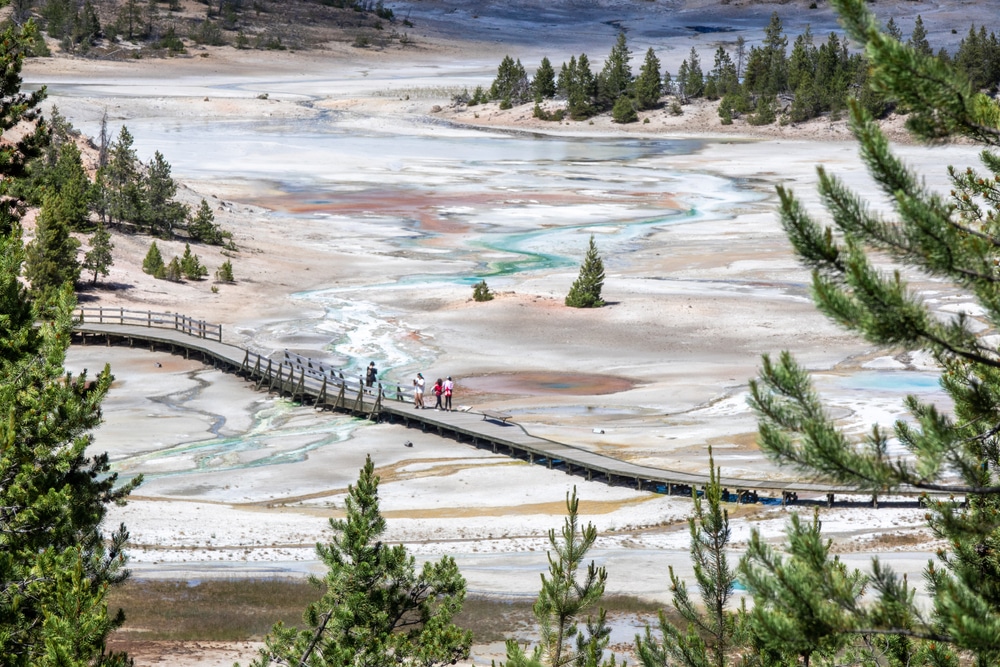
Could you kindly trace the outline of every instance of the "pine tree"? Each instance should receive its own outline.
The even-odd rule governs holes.
[[[498,67],[498,71],[490,89],[490,99],[514,105],[518,105],[529,101],[531,89],[526,72],[519,60],[515,60],[507,54]]]
[[[192,252],[189,244],[185,244],[185,250],[181,258],[180,263],[181,271],[185,278],[192,280],[199,280],[207,276],[208,270],[202,265],[199,257]]]
[[[99,195],[107,204],[108,220],[113,224],[141,224],[143,205],[142,199],[140,163],[133,145],[133,137],[126,127],[122,125],[117,139],[111,143],[106,167],[100,172],[100,182],[104,184],[105,192]]]
[[[720,97],[725,95],[738,92],[740,87],[736,66],[728,52],[720,45],[715,54],[715,59],[711,77],[716,82],[717,92]]]
[[[219,268],[216,272],[216,280],[219,282],[231,283],[235,282],[232,265],[231,261],[227,259]]]
[[[535,100],[550,99],[554,97],[556,92],[555,73],[550,61],[547,57],[543,57],[530,86]]]
[[[636,122],[638,118],[636,107],[636,103],[630,96],[623,95],[616,100],[612,110],[612,116],[613,122],[623,124]]]
[[[595,111],[593,102],[596,91],[596,80],[590,68],[588,56],[584,53],[574,60],[571,58],[569,71],[570,75],[569,87],[567,91],[567,110],[571,118],[575,120],[582,120],[590,117]]]
[[[687,70],[684,85],[684,93],[687,97],[698,98],[702,96],[704,92],[705,80],[704,74],[700,64],[700,60],[696,50],[692,47],[688,58],[685,62],[687,63]]]
[[[727,610],[737,579],[736,570],[729,566],[726,550],[730,545],[731,533],[727,511],[722,507],[723,491],[710,449],[709,453],[710,479],[701,498],[693,488],[694,515],[688,519],[691,542],[690,553],[703,609],[699,609],[689,595],[686,584],[669,568],[673,607],[685,622],[687,627],[676,627],[662,611],[659,616],[660,640],[656,639],[648,624],[643,635],[636,635],[637,654],[643,667],[665,667],[669,665],[688,667],[726,667],[728,653],[736,643],[737,613]]]
[[[314,583],[326,585],[321,599],[307,608],[304,617],[306,627],[298,631],[279,622],[270,633],[255,665],[262,667],[276,663],[310,667],[388,667],[400,664],[431,666],[448,664],[468,657],[472,634],[454,625],[453,619],[461,610],[465,595],[465,583],[452,557],[445,556],[436,562],[426,562],[418,575],[414,560],[403,545],[389,546],[382,541],[387,524],[379,509],[378,486],[379,480],[369,455],[356,483],[348,488],[345,519],[329,519],[335,535],[328,545],[317,545],[317,553],[328,568],[325,578]]]
[[[591,235],[588,250],[578,276],[565,299],[565,305],[577,308],[591,308],[600,307],[605,304],[601,297],[601,293],[605,277],[603,263],[598,253],[593,234]]]
[[[72,288],[80,276],[80,264],[78,258],[80,243],[71,235],[69,226],[59,213],[57,205],[59,199],[51,194],[46,196],[43,206],[37,217],[35,238],[26,246],[26,258],[24,268],[25,276],[30,283],[33,296],[45,302],[67,284]]]
[[[73,292],[67,284],[56,290],[44,304],[33,301],[20,278],[25,255],[18,217],[21,203],[7,194],[6,186],[24,176],[24,164],[38,150],[40,134],[30,128],[44,93],[21,94],[20,72],[25,48],[36,36],[30,23],[22,29],[8,25],[0,42],[0,69],[6,73],[0,80],[0,134],[23,121],[29,125],[23,139],[7,142],[0,156],[0,190],[4,195],[0,209],[0,469],[0,615],[0,655],[4,665],[21,666],[48,665],[125,667],[128,658],[106,652],[108,634],[122,623],[123,616],[107,612],[107,589],[127,577],[123,548],[128,535],[123,526],[107,539],[99,530],[108,504],[123,502],[139,479],[118,488],[106,455],[89,456],[85,453],[92,440],[90,431],[101,422],[100,405],[113,380],[107,367],[91,381],[85,374],[74,378],[65,374],[64,363],[72,332]]]
[[[180,260],[176,255],[166,265],[161,275],[156,276],[171,282],[181,282],[184,276],[184,272]]]
[[[616,43],[612,48],[598,78],[598,90],[599,104],[604,108],[609,108],[622,97],[630,93],[632,86],[632,75],[629,62],[630,52],[624,32],[619,32]]]
[[[646,110],[656,106],[663,91],[663,85],[661,81],[660,63],[651,46],[647,51],[638,76],[635,83],[635,89],[636,101],[640,109]]]
[[[214,214],[206,200],[202,199],[200,204],[194,215],[188,219],[187,230],[192,240],[213,245],[222,245],[231,239],[232,235],[222,230],[215,222]]]
[[[113,263],[113,245],[110,234],[104,225],[99,224],[89,241],[90,249],[85,255],[82,268],[93,272],[92,284],[96,284],[98,275],[109,276],[109,269]]]
[[[869,579],[857,570],[849,570],[838,558],[829,556],[831,541],[822,539],[818,517],[804,525],[797,514],[793,514],[787,532],[787,559],[761,538],[759,530],[753,530],[746,554],[740,564],[741,579],[754,601],[750,623],[755,636],[767,647],[779,654],[802,657],[804,667],[809,667],[812,656],[816,654],[832,657],[850,640],[849,631],[855,629],[853,617]]]
[[[920,54],[926,56],[932,55],[933,51],[927,38],[927,31],[923,23],[922,17],[918,14],[915,20],[915,24],[909,40],[907,44]]]
[[[152,234],[166,238],[172,235],[175,227],[179,226],[188,214],[187,208],[182,204],[173,200],[176,194],[177,186],[171,175],[171,167],[162,154],[157,150],[147,169],[141,185],[143,196],[142,217],[145,228]]]
[[[485,280],[482,280],[473,286],[473,299],[477,302],[483,302],[493,300],[494,296],[491,290]]]
[[[979,667],[1000,663],[1000,530],[995,519],[1000,509],[1000,377],[996,341],[965,315],[942,318],[906,283],[898,266],[954,285],[979,302],[986,325],[995,330],[1000,318],[996,265],[999,240],[995,184],[1000,175],[1000,157],[991,147],[979,154],[987,176],[972,169],[949,169],[953,191],[950,200],[932,190],[891,152],[887,139],[859,103],[850,104],[850,124],[870,173],[895,210],[883,216],[821,167],[818,188],[836,229],[821,227],[790,192],[779,186],[782,224],[797,254],[813,271],[813,296],[819,308],[831,319],[876,344],[928,351],[942,367],[941,383],[954,405],[950,414],[911,395],[906,402],[912,418],[895,422],[893,435],[876,426],[865,438],[848,438],[827,416],[805,370],[786,352],[778,360],[765,359],[760,379],[751,383],[751,403],[759,417],[759,444],[773,459],[796,466],[807,474],[867,493],[887,493],[904,485],[947,495],[925,501],[930,528],[944,546],[924,574],[932,609],[917,609],[908,581],[876,562],[871,571],[871,602],[856,604],[839,592],[825,610],[817,606],[829,588],[800,586],[803,610],[788,612],[804,620],[813,612],[827,628],[902,641],[901,652],[913,641],[931,664],[973,664]],[[833,0],[851,39],[866,45],[873,89],[912,110],[906,126],[921,139],[960,135],[989,147],[1000,145],[1000,104],[975,90],[945,62],[883,34],[864,0]],[[830,563],[815,552],[797,576],[814,580]],[[802,625],[805,639],[816,645],[825,633]],[[886,454],[891,435],[907,453],[903,456]],[[814,552],[823,545],[806,534],[802,543]]]
[[[574,486],[572,494],[567,494],[567,516],[559,538],[554,530],[549,530],[549,576],[542,575],[542,585],[533,609],[541,639],[529,656],[517,640],[507,639],[507,662],[500,667],[562,667],[572,665],[583,667],[614,666],[613,657],[607,664],[602,661],[603,650],[607,646],[610,632],[604,609],[599,609],[596,620],[588,615],[586,632],[581,632],[577,624],[603,598],[607,577],[607,571],[591,561],[581,581],[578,574],[588,552],[597,538],[597,530],[591,523],[581,527],[579,521],[579,504]]]
[[[160,251],[155,241],[153,241],[143,261],[142,269],[144,273],[151,275],[156,278],[162,278],[165,270],[165,265]]]
[[[92,187],[83,166],[80,150],[73,141],[67,141],[60,146],[57,161],[44,180],[46,197],[50,197],[48,205],[51,212],[55,215],[72,230],[80,230],[87,226],[92,199]]]

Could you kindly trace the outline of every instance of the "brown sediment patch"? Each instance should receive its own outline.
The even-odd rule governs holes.
[[[535,503],[511,506],[469,507],[453,507],[382,511],[384,518],[412,518],[416,519],[435,518],[456,518],[501,516],[552,515],[557,516],[566,514],[566,505],[564,501],[557,502]],[[607,514],[628,507],[641,504],[657,496],[651,493],[646,496],[612,501],[579,501],[579,511],[582,516],[590,515]]]
[[[546,207],[615,202],[630,202],[655,207],[659,212],[663,209],[675,210],[679,208],[673,195],[645,192],[584,194],[576,193],[531,193],[526,197],[515,200],[486,191],[477,193],[461,194],[450,192],[407,192],[368,189],[356,192],[301,191],[250,199],[250,204],[293,214],[366,215],[383,215],[417,220],[423,230],[439,233],[465,233],[472,227],[451,212],[458,208],[482,211],[498,207],[508,209],[519,205],[527,207]]]
[[[707,446],[717,448],[717,453],[723,454],[727,451],[759,451],[757,444],[757,432],[749,432],[747,433],[735,434],[716,437],[706,439],[705,443]]]
[[[462,384],[463,388],[474,392],[496,394],[540,395],[548,394],[579,395],[599,395],[616,393],[629,390],[635,387],[637,383],[626,378],[598,374],[547,372],[534,371],[475,376],[463,379]]]

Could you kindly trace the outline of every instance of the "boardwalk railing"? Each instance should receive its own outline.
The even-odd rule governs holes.
[[[588,479],[602,479],[611,484],[626,482],[662,493],[687,495],[708,483],[707,475],[640,465],[528,433],[521,425],[478,419],[489,411],[439,413],[414,409],[407,401],[413,395],[397,385],[367,387],[363,377],[350,377],[328,364],[286,350],[274,359],[221,341],[222,327],[178,314],[131,311],[119,308],[79,308],[75,335],[82,343],[103,338],[109,346],[113,340],[133,345],[136,341],[149,345],[149,350],[164,349],[186,355],[199,354],[205,362],[240,374],[260,388],[315,405],[377,420],[385,418],[470,442],[475,447],[485,446],[527,461],[565,469],[568,474],[583,474]],[[724,476],[720,482],[736,490],[736,499],[755,499],[759,491],[779,496],[782,503],[798,500],[797,494],[826,495],[826,502],[832,506],[835,494],[859,495],[855,489],[811,481],[750,480]],[[903,488],[892,491],[892,496],[924,496],[919,489]],[[879,495],[871,495],[871,504],[879,506]]]
[[[367,387],[361,379],[345,378],[342,372],[321,362],[286,351],[283,359],[277,361],[246,349],[239,371],[259,389],[264,386],[270,391],[289,396],[292,400],[311,401],[314,405],[367,416],[370,420],[377,418],[382,410],[384,396],[382,384]]]
[[[361,388],[370,393],[374,393],[372,387],[367,387],[364,379],[361,375],[357,378],[345,377],[343,371],[320,361],[285,350],[284,355],[284,363],[302,370],[306,375],[320,380],[327,379],[343,383],[357,390]],[[384,386],[380,381],[377,385],[380,393],[391,389],[393,399],[397,401],[407,401],[412,400],[412,392],[405,392],[400,385],[389,384]]]
[[[123,308],[93,307],[79,307],[76,311],[77,321],[81,323],[115,324],[158,328],[173,329],[196,337],[222,342],[222,325],[192,318],[179,313],[127,310]]]

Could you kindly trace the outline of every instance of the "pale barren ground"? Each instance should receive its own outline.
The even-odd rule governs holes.
[[[508,409],[533,433],[648,464],[704,472],[709,444],[725,470],[747,476],[789,477],[763,459],[753,443],[755,422],[744,401],[762,353],[789,349],[814,370],[835,414],[854,430],[899,416],[905,390],[943,403],[926,358],[873,348],[827,323],[808,301],[807,275],[793,260],[774,213],[774,184],[790,184],[813,207],[814,166],[820,162],[866,193],[873,192],[843,123],[824,119],[797,126],[723,128],[710,105],[691,105],[677,118],[660,109],[624,129],[605,120],[548,125],[531,119],[530,105],[501,113],[495,106],[452,108],[451,93],[489,83],[501,56],[510,52],[532,69],[543,54],[556,63],[584,50],[599,64],[622,25],[638,58],[651,45],[672,72],[694,45],[710,67],[713,49],[742,35],[756,44],[772,10],[781,12],[791,39],[809,21],[820,35],[835,25],[828,10],[805,10],[807,3],[619,2],[583,3],[440,3],[400,3],[397,16],[410,10],[416,44],[403,50],[362,51],[337,42],[318,52],[294,53],[192,48],[192,56],[155,61],[101,62],[56,57],[29,62],[25,80],[50,86],[50,101],[89,135],[106,109],[113,129],[127,123],[143,159],[161,150],[184,185],[180,197],[193,205],[205,197],[240,249],[233,261],[238,281],[211,293],[212,282],[176,284],[154,280],[139,270],[150,239],[118,234],[110,288],[86,291],[86,304],[177,311],[225,324],[226,340],[267,353],[285,348],[346,364],[355,371],[377,358],[385,380],[405,383],[415,371],[458,379],[457,404]],[[686,500],[585,481],[397,426],[373,425],[289,405],[193,361],[144,351],[90,347],[71,350],[74,370],[111,363],[117,379],[96,439],[124,476],[142,472],[148,478],[128,507],[112,513],[132,530],[134,572],[141,577],[290,576],[321,572],[312,550],[368,453],[377,464],[390,539],[404,541],[420,558],[454,554],[474,593],[530,596],[545,565],[546,531],[561,524],[566,492],[577,486],[586,515],[603,533],[593,555],[610,573],[609,590],[668,601],[667,565],[687,573]],[[927,539],[920,510],[835,508],[820,515],[848,562],[860,566],[875,552],[916,577],[935,544],[900,545]],[[497,229],[510,235],[556,230],[544,251],[578,259],[590,233],[605,247],[607,308],[580,312],[561,305],[577,268],[568,262],[489,276],[499,298],[474,304],[467,281],[524,250],[488,241]],[[952,45],[989,2],[878,3],[905,27],[921,12],[935,44]],[[253,645],[158,647],[136,664],[214,665],[247,658]],[[936,185],[944,186],[943,164],[972,164],[973,148],[900,146],[901,153]],[[523,139],[566,147],[567,158],[550,162],[491,158],[493,143]],[[733,537],[738,549],[753,526],[779,539],[787,516],[781,509],[740,510]],[[631,140],[693,140],[674,153],[652,153],[628,162],[618,154]],[[943,313],[968,308],[966,298],[944,285],[917,283]],[[559,389],[569,371],[589,374],[590,388]],[[266,151],[248,139],[256,123],[272,129]],[[195,249],[212,271],[225,259],[216,247]],[[345,143],[320,143],[331,122]],[[165,256],[181,253],[183,242],[159,241]],[[630,388],[605,394],[601,383],[621,380]],[[489,661],[495,647],[477,647],[475,662]],[[712,34],[689,29],[705,25],[736,29]],[[890,136],[903,138],[899,119],[889,120]],[[637,219],[655,221],[637,232],[629,225]]]

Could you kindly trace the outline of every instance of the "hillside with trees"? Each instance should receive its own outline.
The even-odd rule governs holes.
[[[813,35],[808,26],[790,45],[778,12],[774,12],[760,44],[749,45],[741,35],[731,49],[718,45],[710,67],[693,46],[675,73],[660,70],[660,63],[652,46],[647,48],[637,75],[632,72],[633,53],[622,31],[598,71],[585,52],[560,65],[554,86],[551,82],[553,65],[544,57],[532,79],[521,62],[507,55],[499,65],[493,84],[487,89],[477,88],[472,95],[458,96],[455,101],[472,106],[497,101],[501,110],[534,101],[533,117],[549,121],[584,120],[608,113],[616,124],[640,121],[639,112],[667,105],[674,114],[683,114],[683,106],[701,98],[717,103],[720,124],[727,125],[740,118],[752,125],[799,123],[823,115],[839,120],[853,98],[874,118],[882,118],[891,111],[908,111],[868,85],[871,66],[866,54],[851,49],[844,34]],[[994,94],[1000,81],[1000,44],[995,33],[973,24],[953,55],[943,49],[934,52],[921,18],[918,14],[908,37],[891,18],[885,27],[887,33],[931,57],[949,63],[977,89]]]
[[[251,0],[115,0],[13,0],[9,21],[20,26],[32,18],[42,29],[30,48],[34,55],[47,55],[55,50],[79,56],[117,59],[184,54],[194,46],[227,46],[238,49],[297,50],[317,48],[331,41],[347,42],[360,48],[394,46],[398,48],[411,42],[406,31],[414,25],[405,17],[399,17],[380,0]]]

